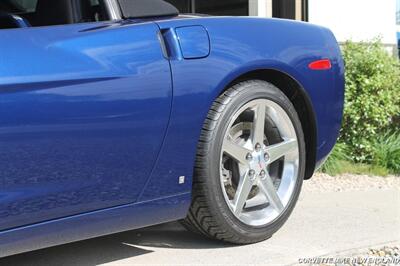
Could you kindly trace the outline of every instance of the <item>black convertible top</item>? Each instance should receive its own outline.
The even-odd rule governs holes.
[[[121,10],[123,18],[140,18],[151,17],[172,16],[177,16],[180,12],[172,5],[162,0],[118,0]]]

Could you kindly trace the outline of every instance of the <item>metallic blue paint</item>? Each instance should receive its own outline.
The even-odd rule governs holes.
[[[197,18],[180,17],[172,19],[137,20],[9,30],[0,30],[0,52],[0,71],[0,256],[121,231],[182,218],[186,215],[190,202],[191,183],[197,144],[203,122],[214,99],[233,81],[244,74],[258,70],[277,70],[295,79],[311,101],[317,124],[317,165],[327,156],[335,144],[341,122],[344,93],[344,67],[336,40],[329,30],[313,25],[283,20],[251,18]],[[310,62],[327,58],[332,61],[332,69],[325,71],[314,71],[307,68]],[[186,176],[187,183],[179,185],[178,176]],[[207,42],[204,33],[208,33]]]
[[[157,36],[158,28],[154,23],[142,23],[124,27],[115,27],[91,31],[87,29],[94,25],[75,25],[56,27],[31,28],[24,30],[5,30],[0,32],[0,50],[4,51],[0,66],[0,188],[0,230],[135,202],[142,190],[153,167],[162,144],[169,119],[172,97],[172,86],[169,64],[163,57]]]
[[[33,225],[11,230],[0,232],[0,257],[67,243],[83,239],[88,239],[97,236],[101,236],[153,225],[176,220],[176,217],[184,217],[187,212],[186,204],[181,204],[190,201],[191,196],[189,192],[162,199],[155,199],[151,201],[132,204],[96,211],[86,214],[77,215],[51,221],[44,222]]]
[[[210,42],[208,34],[205,28],[201,26],[190,26],[188,27],[176,27],[175,30],[179,43],[181,49],[182,55],[184,59],[194,59],[203,58],[208,56],[210,52]]]
[[[273,69],[285,73],[297,81],[311,100],[317,123],[317,166],[329,154],[336,142],[341,125],[344,97],[344,67],[339,48],[335,39],[331,32],[327,29],[309,24],[275,19],[243,18],[197,18],[160,21],[158,23],[163,31],[171,31],[171,29],[185,25],[202,25],[209,31],[211,46],[211,54],[206,58],[195,60],[183,60],[181,55],[175,55],[171,61],[171,66],[174,82],[174,98],[170,123],[166,141],[162,150],[162,156],[155,169],[156,177],[151,178],[141,198],[143,200],[151,199],[153,191],[160,191],[156,194],[165,196],[180,192],[182,188],[177,184],[171,185],[169,181],[171,177],[164,169],[169,169],[175,176],[180,175],[192,176],[192,170],[196,152],[196,148],[202,126],[212,102],[232,81],[246,73],[262,69]],[[314,71],[307,68],[310,62],[328,57],[332,62],[332,69],[325,71]]]

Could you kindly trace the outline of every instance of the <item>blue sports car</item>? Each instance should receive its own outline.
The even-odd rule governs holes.
[[[271,237],[287,220],[297,201],[304,179],[309,179],[330,153],[335,144],[341,124],[344,98],[344,66],[338,45],[332,33],[328,29],[306,23],[274,19],[179,15],[176,8],[162,0],[1,0],[0,5],[0,257],[70,242],[180,219],[186,228],[204,236],[236,244],[254,243]]]

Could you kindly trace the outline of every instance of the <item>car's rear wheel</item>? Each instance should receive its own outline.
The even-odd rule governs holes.
[[[277,88],[273,85],[264,81],[253,80],[239,83],[226,91],[215,101],[209,113],[204,125],[198,147],[194,177],[192,204],[188,216],[182,223],[190,230],[203,234],[208,237],[238,244],[252,243],[264,240],[272,236],[284,223],[294,208],[300,192],[304,176],[305,164],[305,148],[303,132],[299,118],[290,100]]]

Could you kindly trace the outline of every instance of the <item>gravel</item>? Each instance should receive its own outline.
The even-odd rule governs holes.
[[[367,256],[371,257],[380,258],[386,258],[388,263],[381,263],[381,265],[385,265],[390,264],[395,265],[400,265],[400,246],[385,246],[385,247],[378,249],[370,249]]]
[[[350,254],[331,256],[321,257],[320,259],[324,260],[327,262],[319,263],[312,263],[307,265],[332,266],[391,266],[400,265],[400,245],[396,245],[394,246],[385,246],[378,248],[371,248],[367,250],[359,250],[358,253],[354,252]],[[316,262],[318,259],[316,257]]]
[[[304,193],[336,192],[349,191],[365,191],[373,189],[387,190],[390,189],[400,189],[400,177],[398,176],[377,177],[377,176],[360,175],[346,174],[338,176],[333,177],[326,174],[320,173],[316,173],[312,179],[305,182],[303,189]]]

